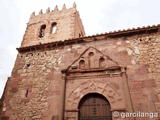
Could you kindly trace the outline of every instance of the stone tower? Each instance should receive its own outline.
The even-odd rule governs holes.
[[[160,113],[160,60],[160,25],[149,26],[117,31],[89,36],[85,36],[84,29],[74,2],[73,8],[67,9],[64,4],[62,10],[58,10],[57,5],[53,11],[48,8],[44,15],[41,9],[38,15],[32,14],[26,29],[21,46],[17,48],[18,52],[17,58],[11,75],[8,79],[3,95],[0,101],[0,118],[3,120],[81,120],[101,119],[106,120],[118,120],[127,117],[125,120],[141,120],[143,116],[143,120],[157,120]]]
[[[21,46],[22,47],[31,46],[39,44],[49,43],[52,42],[61,41],[74,38],[81,37],[85,36],[84,28],[83,27],[82,22],[79,16],[79,12],[76,9],[76,5],[74,2],[73,8],[67,9],[64,3],[62,10],[58,10],[58,9],[57,5],[51,12],[49,7],[44,14],[42,10],[40,10],[38,15],[35,15],[35,12],[32,13],[29,20],[26,31],[25,32]]]

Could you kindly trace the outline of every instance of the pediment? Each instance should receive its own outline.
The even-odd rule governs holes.
[[[106,55],[97,49],[93,47],[89,47],[69,66],[68,67],[68,68],[64,70],[67,71],[82,71],[80,72],[85,71],[101,70],[108,69],[115,69],[120,68],[118,63],[110,58],[108,55]]]

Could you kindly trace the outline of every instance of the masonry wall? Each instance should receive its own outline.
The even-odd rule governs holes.
[[[159,64],[160,60],[159,48],[160,42],[160,35],[158,31],[154,33],[148,33],[142,34],[138,33],[134,35],[129,36],[110,37],[106,35],[98,36],[83,39],[87,42],[76,44],[67,45],[55,48],[45,49],[37,51],[33,51],[21,53],[18,53],[17,59],[13,69],[12,74],[7,83],[4,96],[3,109],[3,114],[10,117],[10,120],[23,120],[21,119],[30,120],[49,120],[53,119],[60,120],[64,117],[64,111],[63,113],[65,103],[64,100],[64,82],[61,70],[65,69],[75,61],[85,50],[91,46],[97,49],[115,61],[120,65],[126,67],[127,81],[128,81],[129,91],[133,108],[133,111],[154,112],[159,112],[160,108],[159,97],[160,92],[159,87],[159,77],[160,68]],[[113,78],[112,82],[112,75],[109,82],[113,83],[122,88],[122,84],[119,86],[118,79]],[[75,89],[77,83],[75,80],[75,84],[72,84],[71,88]],[[131,111],[127,108],[126,104],[126,111]],[[98,39],[93,42],[93,38]],[[120,92],[122,95],[126,93]],[[113,88],[118,91],[116,87]]]

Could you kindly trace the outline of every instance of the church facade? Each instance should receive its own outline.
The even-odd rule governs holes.
[[[123,119],[130,120],[151,120],[149,119],[159,120],[160,106],[160,25],[149,26],[117,31],[89,36],[85,36],[85,32],[79,13],[76,9],[76,4],[74,3],[72,8],[66,9],[65,4],[60,11],[57,6],[51,11],[49,7],[44,14],[41,9],[39,14],[32,13],[30,18],[20,47],[18,49],[17,47],[18,53],[12,73],[7,82],[4,91],[0,104],[0,119],[5,120],[119,120]]]

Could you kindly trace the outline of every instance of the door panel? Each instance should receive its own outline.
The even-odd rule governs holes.
[[[110,105],[106,98],[103,96],[99,94],[89,94],[84,97],[82,99],[79,105],[79,120],[112,120],[112,115],[110,109]]]

